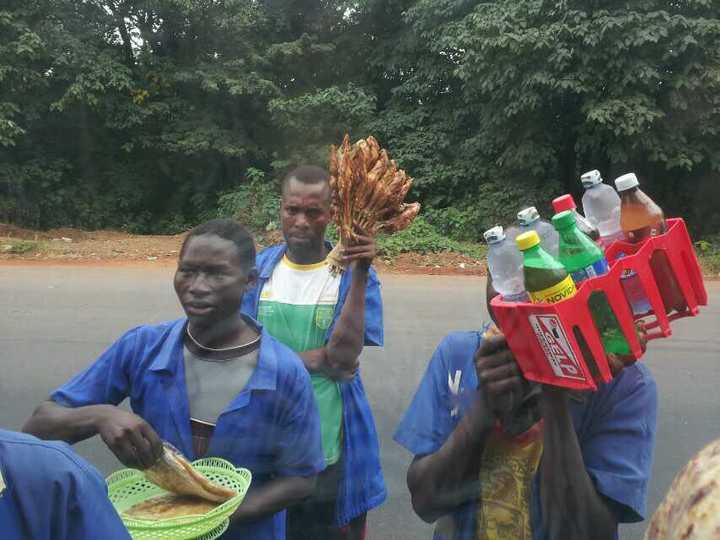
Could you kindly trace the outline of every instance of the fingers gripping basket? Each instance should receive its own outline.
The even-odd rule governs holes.
[[[133,506],[157,496],[166,495],[166,491],[146,480],[142,472],[134,469],[126,469],[115,472],[107,478],[109,498],[120,515],[133,540],[212,540],[219,537],[229,526],[229,518],[243,501],[251,482],[252,474],[246,469],[237,469],[228,461],[218,458],[209,458],[193,461],[194,468],[213,482],[236,491],[236,495],[205,514],[179,517],[154,521],[131,518],[122,514]]]

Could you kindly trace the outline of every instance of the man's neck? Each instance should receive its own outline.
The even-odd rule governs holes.
[[[315,264],[324,261],[328,253],[328,251],[323,241],[319,246],[300,250],[297,249],[293,250],[288,246],[286,254],[289,260],[293,263],[303,265]]]
[[[238,314],[218,322],[206,326],[189,323],[189,328],[193,338],[199,342],[202,346],[212,348],[222,348],[231,347],[243,344],[257,335],[257,331],[248,324],[242,316]]]

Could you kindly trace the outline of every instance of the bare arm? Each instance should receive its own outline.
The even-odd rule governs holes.
[[[98,434],[98,428],[99,418],[113,405],[97,405],[75,408],[63,407],[52,401],[45,401],[36,408],[32,415],[23,425],[22,430],[44,440],[61,440],[71,444],[85,440]]]
[[[357,244],[344,250],[344,261],[352,263],[353,269],[349,293],[329,340],[325,347],[299,353],[306,367],[311,373],[320,372],[335,380],[351,380],[359,365],[359,357],[363,349],[365,329],[365,301],[370,265],[376,253],[376,246],[373,237],[359,236]]]
[[[478,376],[480,395],[439,450],[432,454],[415,459],[408,470],[407,481],[415,511],[425,522],[433,522],[441,516],[450,512],[465,501],[477,498],[479,491],[477,480],[482,463],[482,457],[485,441],[497,419],[506,416],[514,401],[513,396],[520,391],[522,381],[519,370],[503,336],[484,337],[475,355],[475,368]]]
[[[272,515],[310,496],[314,490],[316,477],[280,477],[273,480],[256,489],[249,491],[246,497],[231,518],[231,522],[243,523],[255,521]]]
[[[105,443],[121,462],[129,467],[146,468],[152,465],[163,453],[162,441],[151,426],[138,416],[113,405],[93,405],[74,408],[61,406],[52,401],[46,401],[39,406],[23,427],[23,431],[47,440],[61,440],[73,444],[99,434]]]
[[[416,457],[409,467],[407,475],[407,483],[411,496],[413,508],[417,515],[427,523],[432,523],[443,515],[452,511],[462,503],[478,496],[477,481],[485,439],[492,426],[493,418],[482,399],[478,399],[460,422],[447,440],[437,452],[421,457]]]
[[[540,492],[543,520],[550,533],[549,538],[555,540],[571,538],[582,538],[592,540],[613,540],[617,527],[617,519],[603,498],[596,490],[586,470],[581,451],[569,412],[566,393],[562,390],[544,386],[540,402],[544,425],[544,449],[540,469],[541,475]]]

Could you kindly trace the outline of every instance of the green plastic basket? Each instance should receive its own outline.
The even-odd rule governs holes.
[[[152,521],[127,517],[122,513],[135,505],[154,497],[168,494],[165,490],[146,480],[143,472],[133,469],[123,469],[112,474],[107,479],[109,498],[120,515],[133,540],[214,540],[224,533],[229,525],[229,518],[243,501],[251,482],[252,476],[249,470],[240,468],[236,469],[230,462],[219,458],[207,458],[193,462],[194,468],[213,482],[236,491],[237,495],[203,515],[186,516]]]

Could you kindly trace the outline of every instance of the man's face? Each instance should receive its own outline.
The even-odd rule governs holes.
[[[174,279],[174,287],[179,300],[190,322],[195,326],[206,327],[233,316],[239,311],[243,294],[247,288],[254,283],[256,273],[254,269],[249,271],[243,267],[238,248],[233,242],[212,234],[192,237],[188,240],[180,256]]]
[[[323,245],[326,228],[332,218],[330,206],[330,191],[328,183],[305,184],[291,178],[284,188],[281,204],[281,224],[284,237],[291,252],[301,252],[320,249]]]

